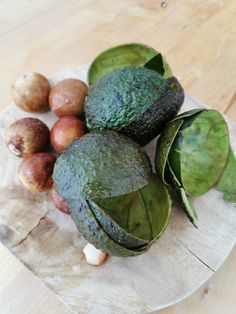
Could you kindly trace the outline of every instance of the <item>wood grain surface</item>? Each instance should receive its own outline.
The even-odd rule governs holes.
[[[151,45],[165,54],[175,73],[179,77],[187,92],[196,98],[228,114],[232,120],[236,120],[236,96],[235,92],[236,70],[236,26],[235,22],[236,4],[234,0],[180,1],[168,1],[165,8],[161,6],[161,1],[152,0],[138,1],[123,0],[116,3],[106,0],[100,1],[57,1],[53,0],[29,1],[1,0],[0,5],[0,18],[1,22],[0,35],[0,63],[1,67],[0,108],[4,108],[10,99],[9,86],[18,75],[26,71],[38,71],[47,75],[88,62],[101,50],[116,44],[141,41]],[[170,309],[166,309],[163,313],[222,313],[222,309],[227,313],[235,313],[235,250],[228,261],[207,285],[185,301]],[[27,294],[22,293],[18,300],[23,306],[27,304]],[[36,283],[30,288],[39,293],[42,286]],[[53,308],[46,312],[46,303],[44,312],[53,313]],[[1,288],[1,296],[6,294]],[[5,299],[1,298],[1,304]]]
[[[56,210],[49,193],[31,193],[19,184],[17,173],[19,158],[11,156],[3,140],[6,128],[13,121],[24,116],[32,116],[42,119],[50,128],[56,119],[52,112],[41,114],[27,114],[11,103],[0,116],[0,175],[1,179],[0,184],[0,240],[30,269],[73,311],[77,313],[148,313],[175,303],[183,299],[203,284],[222,264],[234,245],[236,237],[236,214],[234,204],[224,202],[220,192],[213,190],[201,197],[194,198],[193,202],[199,216],[198,229],[194,229],[182,210],[173,204],[170,222],[163,236],[154,244],[149,252],[137,258],[122,258],[110,257],[104,265],[98,269],[87,265],[82,250],[86,242],[79,234],[69,215],[63,214]],[[87,66],[82,66],[72,70],[64,71],[58,74],[51,80],[52,84],[65,78],[71,77],[86,80]],[[181,111],[185,111],[204,106],[187,95]],[[232,149],[236,152],[236,128],[228,121]],[[145,147],[151,159],[154,159],[156,140],[154,140]],[[157,290],[157,285],[162,287]]]

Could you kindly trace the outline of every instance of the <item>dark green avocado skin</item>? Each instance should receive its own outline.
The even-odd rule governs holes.
[[[114,130],[127,135],[137,141],[140,145],[144,145],[151,141],[154,137],[160,133],[165,124],[177,114],[181,107],[184,100],[184,91],[177,79],[173,77],[165,79],[156,72],[152,70],[142,67],[135,67],[131,66],[118,70],[104,77],[89,89],[89,94],[85,103],[85,115],[88,128],[93,131],[107,129]]]
[[[110,197],[130,193],[139,189],[147,185],[151,174],[151,166],[150,161],[146,153],[141,149],[137,143],[128,137],[113,131],[105,131],[92,132],[85,135],[80,138],[76,138],[61,154],[57,159],[54,167],[53,178],[55,188],[59,194],[66,199],[75,199],[79,197],[85,199],[96,199]]]
[[[175,77],[171,77],[166,80],[166,84],[160,95],[156,101],[142,114],[138,116],[136,120],[120,130],[120,132],[132,138],[142,146],[147,144],[159,134],[160,134],[163,129],[167,123],[175,117],[181,108],[184,101],[184,93],[183,89]],[[178,88],[178,92],[173,91],[174,86]]]
[[[98,205],[91,201],[87,201],[88,204],[96,219],[101,226],[107,234],[113,241],[118,243],[120,245],[128,249],[136,249],[142,247],[143,247],[148,244],[148,241],[141,239],[135,237],[125,231],[107,214],[102,210],[104,209],[98,206]]]
[[[71,211],[71,216],[79,231],[86,239],[87,241],[91,243],[97,248],[112,255],[117,256],[125,257],[132,256],[137,256],[146,252],[149,248],[149,246],[144,247],[142,250],[130,250],[120,245],[112,240],[105,232],[96,219],[90,207],[88,202],[81,199],[71,199],[67,200]]]

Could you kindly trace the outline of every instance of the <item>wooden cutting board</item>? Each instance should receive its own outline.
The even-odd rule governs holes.
[[[97,268],[86,264],[82,251],[86,242],[79,234],[70,217],[56,210],[48,193],[36,194],[30,193],[19,184],[17,176],[17,170],[20,160],[10,154],[3,141],[5,130],[14,120],[28,116],[35,116],[46,122],[50,128],[56,119],[52,113],[40,114],[28,114],[19,110],[15,105],[11,103],[0,117],[0,175],[1,179],[0,184],[0,240],[52,290],[73,311],[81,313],[140,313],[153,311],[175,303],[189,295],[206,281],[219,267],[227,257],[235,243],[236,235],[236,215],[235,204],[225,203],[220,192],[212,190],[203,196],[193,199],[199,217],[198,230],[192,226],[181,209],[174,206],[169,225],[163,236],[153,245],[149,252],[139,257],[125,258],[109,257],[103,266]],[[71,71],[66,71],[55,76],[53,82],[69,76],[86,80],[87,66],[83,66]],[[182,110],[183,111],[204,106],[187,95]],[[231,142],[234,152],[236,152],[236,128],[228,121]],[[148,154],[153,157],[155,146],[155,140],[146,147]]]

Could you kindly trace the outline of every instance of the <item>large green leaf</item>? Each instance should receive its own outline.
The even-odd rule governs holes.
[[[186,193],[193,196],[199,196],[205,193],[215,185],[219,178],[226,164],[229,150],[229,146],[228,129],[225,121],[222,115],[216,110],[203,111],[192,123],[190,127],[185,128],[183,131],[183,135],[181,151],[181,182]]]
[[[151,174],[151,164],[145,152],[133,141],[127,137],[112,131],[101,131],[89,133],[82,137],[75,139],[73,143],[69,145],[57,159],[54,169],[53,178],[56,190],[60,195],[66,199],[75,199],[79,198],[88,199],[97,199],[115,196],[130,193],[139,189],[148,184]]]
[[[104,51],[95,58],[90,67],[88,73],[88,81],[90,85],[94,84],[96,81],[118,69],[128,66],[143,66],[150,60],[154,57],[159,54],[156,50],[146,45],[138,43],[132,43],[128,44],[116,46]],[[168,77],[171,72],[170,68],[166,61],[164,57],[162,57],[164,68],[164,77]]]
[[[111,218],[129,234],[149,242],[155,239],[161,235],[167,224],[170,215],[171,203],[168,191],[158,178],[157,176],[153,175],[148,185],[145,187],[133,193],[122,196],[99,200],[99,205],[106,214],[105,220]],[[114,232],[111,232],[109,224],[104,225],[104,223],[99,220],[103,226],[105,231],[116,241],[119,242],[119,236],[117,232],[116,239],[114,239]]]
[[[236,159],[233,152],[232,148],[230,148],[229,153],[228,160],[225,168],[217,184],[216,189],[224,193],[224,198],[226,201],[236,203]]]
[[[156,147],[155,162],[154,160],[155,166],[155,168],[158,175],[161,179],[163,183],[168,184],[168,183],[165,179],[165,171],[167,160],[171,147],[178,132],[183,122],[180,118],[179,120],[169,123],[163,131],[160,136],[157,143]]]

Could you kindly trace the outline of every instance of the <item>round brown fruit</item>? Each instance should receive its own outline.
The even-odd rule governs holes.
[[[13,154],[19,157],[27,157],[32,154],[40,151],[44,150],[49,142],[49,138],[50,132],[48,128],[45,123],[40,120],[36,118],[24,118],[16,121],[7,128],[5,139],[6,145]]]
[[[49,82],[42,74],[31,72],[33,73],[26,73],[22,75],[13,83],[12,88],[12,98],[15,103],[19,107],[23,110],[29,112],[44,112],[50,109],[49,108],[48,99],[51,87]]]
[[[69,214],[69,209],[67,203],[64,198],[59,195],[58,194],[54,188],[52,188],[51,193],[52,198],[56,206],[56,208],[63,212],[67,214]]]
[[[48,153],[36,153],[27,158],[22,160],[20,164],[18,173],[21,183],[28,189],[33,192],[42,192],[47,190],[51,188],[53,183],[52,179],[52,175],[54,166],[56,159],[52,154]]]
[[[51,130],[50,137],[50,141],[52,146],[55,150],[55,151],[59,153],[63,151],[65,147],[69,145],[76,137],[80,137],[84,135],[86,131],[84,123],[76,117],[74,116],[67,116],[60,118],[54,125]]]
[[[88,88],[86,84],[82,81],[77,79],[66,79],[57,83],[52,89],[49,96],[49,104],[52,111],[59,117],[70,115],[75,115],[82,116],[84,112],[84,104],[85,98],[87,94]]]

